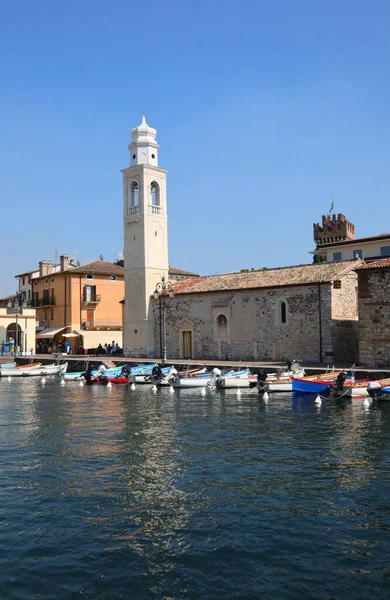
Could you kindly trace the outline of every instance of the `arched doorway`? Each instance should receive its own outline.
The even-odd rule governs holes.
[[[13,340],[15,345],[19,346],[21,349],[22,341],[22,331],[20,325],[15,322],[10,324],[9,324],[6,331],[6,340],[8,341]]]

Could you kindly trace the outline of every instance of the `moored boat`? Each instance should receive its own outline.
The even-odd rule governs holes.
[[[390,402],[390,378],[379,380],[369,382],[367,386],[367,391],[370,396],[373,400],[382,401],[386,401]]]
[[[64,373],[67,369],[68,363],[57,364],[55,363],[47,365],[41,365],[39,362],[38,365],[27,365],[4,369],[4,371],[1,367],[0,372],[2,377],[17,377],[40,376],[54,375]]]
[[[335,372],[324,373],[301,377],[291,376],[292,386],[292,392],[317,394],[327,392],[330,390],[335,380],[342,371],[333,371]]]
[[[369,381],[366,379],[359,380],[355,380],[354,376],[348,378],[347,372],[343,372],[338,375],[331,388],[330,392],[330,396],[337,399],[345,398],[354,398],[370,396],[369,395],[367,388]]]

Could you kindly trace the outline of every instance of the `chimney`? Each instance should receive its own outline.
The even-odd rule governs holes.
[[[43,260],[39,262],[39,275],[42,276],[46,276],[52,273],[52,261]]]
[[[60,256],[60,269],[61,271],[65,271],[69,269],[70,263],[70,259],[69,255],[65,254],[64,254]]]

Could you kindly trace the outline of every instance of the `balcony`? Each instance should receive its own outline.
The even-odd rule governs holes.
[[[161,206],[153,205],[149,205],[149,214],[153,215],[154,216],[162,216],[162,208]]]
[[[142,213],[140,205],[135,205],[137,206],[133,206],[127,207],[127,218],[130,219],[142,214]],[[153,205],[149,205],[148,208],[147,214],[155,216],[162,216],[163,214],[163,210],[161,206]]]
[[[54,297],[43,297],[45,298],[37,299],[32,299],[31,302],[31,308],[48,307],[52,306],[56,306],[56,298]]]
[[[101,294],[89,295],[91,294],[83,293],[82,298],[82,303],[85,304],[92,304],[96,305],[100,303],[101,301]]]
[[[134,206],[131,206],[127,208],[127,217],[130,218],[131,218],[140,214],[141,214],[140,206],[138,205]]]

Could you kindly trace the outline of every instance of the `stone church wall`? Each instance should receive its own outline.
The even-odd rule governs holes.
[[[358,286],[359,320],[359,363],[369,367],[386,367],[390,366],[390,269],[370,270],[368,269],[359,271]]]
[[[168,357],[183,358],[183,350],[181,339],[184,330],[190,330],[192,337],[192,358],[202,360],[224,359],[242,361],[284,361],[295,358],[308,362],[320,362],[321,349],[323,362],[335,360],[349,360],[356,352],[351,350],[349,342],[346,345],[341,334],[343,321],[332,320],[332,284],[321,284],[269,289],[230,291],[226,293],[180,294],[166,300],[167,344]],[[157,355],[160,348],[160,330],[158,312],[158,302],[153,305],[155,329],[154,334]],[[281,302],[285,302],[287,308],[286,323],[280,323]],[[225,316],[227,325],[222,329],[217,326],[219,321]],[[350,309],[349,317],[356,313],[356,307]],[[348,314],[348,310],[339,308],[339,313]],[[344,289],[357,284],[347,282]],[[339,299],[339,306],[343,302]]]

